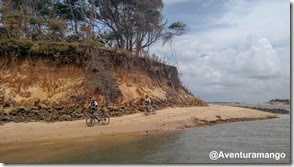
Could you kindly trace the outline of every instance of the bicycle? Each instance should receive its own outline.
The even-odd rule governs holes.
[[[150,109],[147,105],[145,111],[145,115],[147,116],[151,114],[155,115],[156,113],[156,109],[155,111],[156,107],[157,106],[154,105],[150,106]]]
[[[92,110],[91,113],[91,114],[86,120],[86,122],[87,126],[91,127],[95,125],[95,120],[99,121],[98,122],[98,123],[100,122],[104,125],[105,125],[109,124],[110,120],[110,118],[108,114],[102,113],[97,113],[97,112]]]

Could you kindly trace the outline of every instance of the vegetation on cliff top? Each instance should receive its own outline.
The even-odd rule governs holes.
[[[163,19],[162,10],[164,5],[162,0],[21,0],[0,0],[0,39],[25,39],[34,41],[74,42],[90,44],[91,45],[125,49],[132,52],[134,51],[138,56],[146,54],[150,46],[161,39],[163,44],[172,40],[176,36],[182,35],[187,32],[187,26],[183,23],[177,21],[167,26],[167,21]],[[37,43],[31,47],[31,52],[38,52],[43,49]],[[58,46],[55,50],[64,51],[70,48],[64,46]],[[31,45],[30,41],[26,41],[28,45]]]
[[[150,56],[138,57],[134,53],[124,49],[118,48],[106,48],[103,46],[96,43],[88,43],[70,42],[38,41],[34,41],[27,39],[22,39],[18,40],[14,39],[0,39],[0,57],[3,57],[11,62],[17,59],[24,59],[28,57],[32,60],[37,60],[35,59],[42,58],[46,62],[54,62],[58,65],[65,64],[74,64],[79,66],[84,65],[87,61],[93,57],[101,56],[102,52],[109,52],[106,54],[110,54],[117,57],[114,59],[123,59],[127,57],[129,60],[134,59],[145,59],[152,62],[162,63],[165,64],[166,62],[155,55]]]

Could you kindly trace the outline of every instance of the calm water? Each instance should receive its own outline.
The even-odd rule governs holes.
[[[102,149],[97,146],[99,144],[92,141],[93,145],[86,146],[81,150],[72,154],[50,160],[49,163],[135,163],[290,163],[290,115],[281,115],[280,118],[267,120],[243,122],[238,122],[208,127],[197,128],[185,130],[184,131],[152,136],[147,136],[142,139],[128,142],[122,142],[118,145]],[[270,159],[219,159],[215,161],[210,160],[208,155],[211,151],[236,152],[271,152],[273,153],[282,152],[286,154],[286,158],[278,160]]]

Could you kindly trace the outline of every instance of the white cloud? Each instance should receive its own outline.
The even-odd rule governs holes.
[[[227,6],[227,12],[217,19],[207,20],[207,24],[228,25],[217,28],[209,29],[199,32],[190,33],[175,39],[174,44],[179,64],[181,76],[183,83],[189,87],[194,94],[205,100],[214,101],[264,101],[273,98],[288,98],[290,93],[290,57],[289,52],[290,48],[289,43],[290,30],[289,13],[289,4],[278,1],[271,1],[264,3],[260,1],[253,4],[249,1],[228,1]],[[158,55],[164,55],[168,53],[169,47],[158,44],[152,48],[152,52]],[[196,21],[191,27],[198,26]]]

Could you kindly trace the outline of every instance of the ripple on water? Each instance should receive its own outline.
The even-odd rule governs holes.
[[[213,126],[190,129],[178,132],[169,133],[153,136],[147,136],[142,139],[132,140],[129,142],[124,141],[104,149],[95,146],[95,141],[78,152],[64,158],[56,159],[49,162],[80,163],[163,163],[290,163],[290,115],[281,115],[280,118],[265,120],[242,122],[237,122]],[[238,152],[283,152],[286,154],[286,158],[280,160],[268,159],[220,159],[213,161],[209,159],[209,152],[214,151],[233,152]]]

